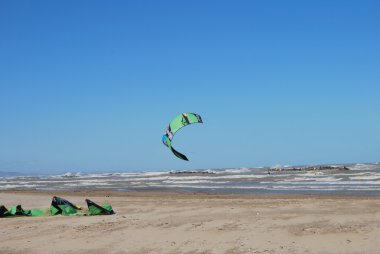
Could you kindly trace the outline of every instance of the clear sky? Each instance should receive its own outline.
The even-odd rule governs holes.
[[[306,164],[380,161],[380,1],[374,1],[96,1],[10,1],[0,0],[0,171],[34,172],[151,170],[270,166],[278,164]],[[188,126],[176,135],[172,143],[176,149],[189,157],[189,162],[179,160],[160,141],[169,120],[183,112],[195,112],[202,115],[205,124]]]

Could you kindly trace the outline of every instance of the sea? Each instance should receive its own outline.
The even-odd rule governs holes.
[[[319,194],[342,195],[380,195],[380,163],[354,163],[352,164],[316,165],[303,167],[285,166],[267,167],[211,169],[182,171],[178,170],[153,172],[128,172],[94,173],[68,172],[63,174],[49,175],[36,175],[28,176],[16,175],[0,177],[0,191],[9,190],[91,190],[95,189],[104,190],[133,191],[167,191],[190,192],[219,193],[241,193],[264,194]]]

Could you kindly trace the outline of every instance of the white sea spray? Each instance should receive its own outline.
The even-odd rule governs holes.
[[[278,192],[285,193],[289,192],[294,193],[338,193],[345,194],[347,190],[350,193],[366,193],[380,195],[380,167],[378,163],[359,163],[357,164],[343,165],[339,164],[329,165],[329,170],[320,170],[318,165],[312,166],[312,170],[301,171],[299,167],[275,165],[272,169],[279,169],[274,171],[269,171],[270,168],[252,168],[242,167],[238,168],[174,171],[128,172],[83,173],[70,171],[64,174],[56,175],[32,176],[13,176],[0,178],[0,190],[15,189],[26,189],[59,190],[88,188],[121,189],[140,189],[149,188],[187,190],[224,191],[256,193],[254,192],[266,193]],[[350,170],[338,170],[345,166]]]

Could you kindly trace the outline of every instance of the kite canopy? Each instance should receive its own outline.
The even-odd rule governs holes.
[[[183,113],[181,114],[176,117],[171,121],[166,129],[166,133],[164,134],[162,138],[162,142],[169,148],[170,148],[174,155],[183,160],[184,160],[188,161],[187,157],[174,149],[171,144],[173,137],[177,131],[184,127],[184,126],[195,123],[203,123],[201,116],[197,114],[193,113]]]
[[[112,206],[106,204],[101,206],[88,199],[86,199],[87,207],[88,205],[89,215],[110,215],[114,214],[114,212]]]
[[[23,209],[21,205],[16,205],[12,207],[8,210],[4,205],[0,205],[0,217],[17,216],[43,216],[48,213],[47,212],[46,209],[35,209],[29,210]]]
[[[17,205],[12,207],[8,210],[4,205],[0,205],[0,217],[30,216],[53,216],[57,215],[70,216],[81,216],[104,215],[110,215],[115,214],[111,205],[99,205],[92,201],[86,198],[86,202],[88,206],[88,213],[82,213],[78,210],[82,210],[82,208],[72,203],[65,199],[58,197],[54,196],[51,204],[50,209],[38,209],[26,210],[21,207],[21,205]]]
[[[0,205],[0,217],[4,217],[10,215],[9,211],[8,211],[4,205]]]
[[[78,214],[78,210],[81,210],[81,208],[73,204],[67,200],[59,197],[54,196],[50,207],[50,213],[51,215],[55,215],[60,214],[65,216],[76,215]]]

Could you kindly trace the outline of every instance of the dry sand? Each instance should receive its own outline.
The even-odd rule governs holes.
[[[230,195],[167,193],[140,192],[142,193],[97,191],[91,192],[0,192],[0,202],[9,207],[15,204],[22,204],[24,208],[49,208],[52,195],[60,196],[85,207],[84,199],[89,198],[100,204],[109,203],[114,207],[117,215],[85,217],[24,217],[0,219],[0,253],[36,253],[40,254],[49,253],[187,253],[328,253],[380,253],[380,197],[350,197],[269,195]]]

